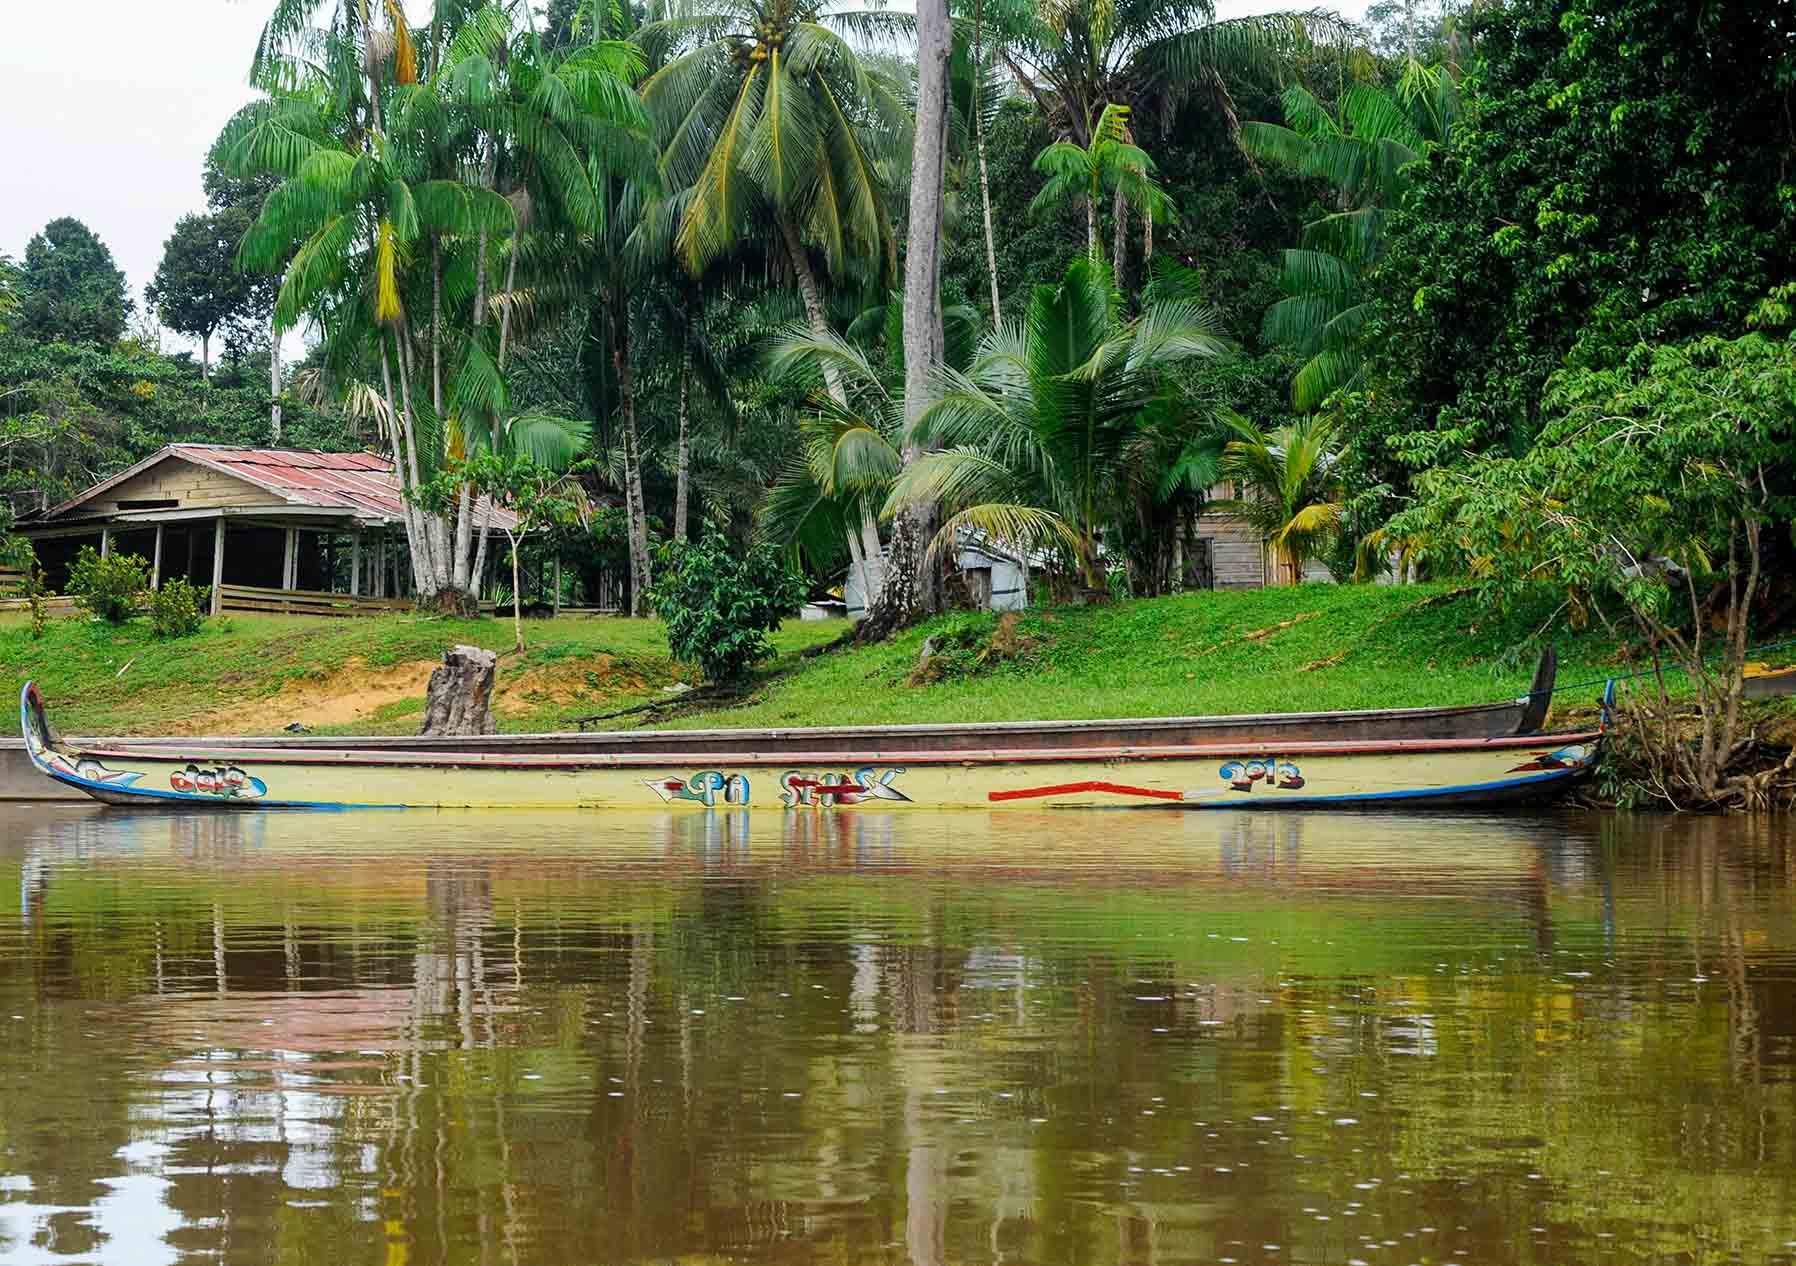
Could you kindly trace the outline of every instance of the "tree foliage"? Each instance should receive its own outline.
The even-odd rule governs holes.
[[[239,245],[253,220],[247,211],[228,207],[222,211],[182,215],[164,246],[164,254],[144,297],[168,328],[201,341],[203,372],[209,374],[211,339],[227,326],[245,326],[265,315],[257,310],[261,278],[237,268]]]
[[[117,268],[110,250],[84,223],[71,217],[62,217],[52,221],[27,244],[18,290],[21,324],[32,337],[45,341],[60,341],[106,347],[119,341],[134,305],[127,293],[124,274]]]
[[[714,532],[695,542],[670,542],[661,551],[659,580],[652,594],[656,610],[666,623],[669,645],[675,659],[697,665],[709,681],[731,685],[745,679],[754,665],[772,656],[773,648],[765,635],[797,611],[806,594],[806,581],[790,569],[778,550],[767,544],[744,551]]]
[[[1022,321],[989,334],[968,372],[944,371],[935,400],[913,426],[909,441],[937,449],[906,468],[894,484],[889,505],[925,497],[940,503],[946,514],[930,548],[939,553],[968,531],[1018,549],[1064,549],[1090,588],[1103,588],[1098,543],[1131,480],[1130,462],[1143,452],[1139,442],[1156,420],[1181,411],[1172,371],[1184,362],[1225,359],[1232,352],[1211,311],[1187,299],[1152,305],[1135,320],[1123,320],[1107,266],[1084,257],[1072,262],[1058,285],[1038,285]]]
[[[1345,403],[1351,455],[1369,488],[1403,490],[1415,468],[1451,463],[1466,451],[1526,452],[1547,425],[1545,381],[1563,365],[1600,369],[1623,361],[1639,341],[1674,342],[1705,333],[1734,333],[1762,295],[1796,275],[1795,199],[1787,172],[1793,136],[1788,97],[1796,66],[1787,10],[1749,0],[1689,6],[1662,0],[1520,0],[1487,13],[1475,30],[1478,55],[1464,82],[1466,109],[1449,142],[1434,152],[1392,225],[1364,343],[1368,357],[1363,394]]]
[[[1654,678],[1635,698],[1660,794],[1667,800],[1751,802],[1768,788],[1731,772],[1741,734],[1741,682],[1754,622],[1776,548],[1774,533],[1796,518],[1796,351],[1786,339],[1753,335],[1638,346],[1616,366],[1570,368],[1553,377],[1544,406],[1549,419],[1538,441],[1517,455],[1495,452],[1418,477],[1419,503],[1395,521],[1395,530],[1456,550],[1468,575],[1499,605],[1545,590],[1561,593],[1569,607],[1601,617],[1612,606],[1625,614]],[[1699,736],[1687,744],[1664,674],[1669,668],[1681,670],[1700,705]]]

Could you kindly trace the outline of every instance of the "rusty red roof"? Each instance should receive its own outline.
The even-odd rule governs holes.
[[[405,502],[390,459],[371,452],[330,453],[312,450],[269,449],[186,443],[170,445],[49,511],[45,518],[55,518],[129,478],[172,457],[217,471],[257,486],[295,504],[343,511],[352,518],[402,521]],[[501,507],[486,507],[490,511],[493,528],[516,527],[516,516]]]

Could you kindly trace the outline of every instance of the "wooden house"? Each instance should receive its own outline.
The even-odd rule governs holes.
[[[104,555],[123,550],[149,559],[152,587],[177,576],[211,590],[213,610],[280,610],[340,614],[407,606],[411,583],[401,487],[388,458],[375,455],[175,443],[62,503],[22,519],[14,530],[31,541],[51,590],[61,592],[79,548],[90,545]],[[483,506],[495,528],[516,523],[507,510]]]

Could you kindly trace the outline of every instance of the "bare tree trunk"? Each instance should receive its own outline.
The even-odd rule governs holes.
[[[689,406],[692,352],[689,332],[683,331],[681,372],[678,401],[678,434],[676,488],[673,529],[673,538],[677,541],[686,541],[689,506],[689,463],[690,459]]]
[[[903,460],[909,466],[923,454],[908,436],[929,403],[944,354],[945,340],[940,292],[941,240],[948,115],[948,72],[953,38],[946,0],[919,0],[917,7],[918,59],[918,97],[909,204],[903,321],[906,431]],[[928,547],[935,533],[937,506],[914,501],[898,512],[881,600],[871,609],[859,635],[865,639],[877,638],[941,607],[940,567],[930,563]]]
[[[995,256],[995,248],[982,103],[979,98],[983,66],[982,51],[982,16],[983,0],[975,0],[973,38],[974,98],[973,102],[976,145],[983,216],[984,237],[992,306],[992,321],[994,329],[1002,324],[999,286]]]
[[[778,220],[812,331],[818,336],[828,336],[830,330],[819,287],[803,245],[789,216],[781,212]],[[865,599],[870,611],[884,588],[886,570],[882,562],[877,529],[866,512],[861,527],[863,540],[858,547],[864,556],[863,585],[869,585]],[[823,368],[826,389],[837,405],[847,408],[847,396],[834,365],[826,363]],[[854,556],[857,545],[850,543],[850,555]],[[851,536],[856,528],[851,524],[847,530]]]
[[[625,479],[633,578],[631,614],[639,617],[646,602],[646,590],[653,583],[647,546],[646,518],[641,475],[641,452],[635,410],[632,361],[630,351],[627,299],[622,313],[613,313],[613,354],[621,407],[626,466]]]
[[[1085,200],[1087,219],[1088,254],[1093,263],[1099,260],[1096,202],[1096,193],[1087,196]]]
[[[1126,260],[1126,232],[1128,216],[1128,204],[1120,184],[1114,193],[1113,204],[1114,227],[1113,232],[1113,282],[1119,294],[1126,293],[1125,276]]]
[[[393,449],[395,469],[403,486],[416,487],[415,463],[410,459],[405,437],[409,427],[409,418],[403,419],[393,388],[392,369],[388,359],[387,349],[384,339],[380,348],[382,375],[390,433],[388,437]],[[421,523],[422,512],[408,500],[403,502],[403,519],[407,535],[408,555],[414,578],[414,592],[424,592],[428,543],[424,539]],[[409,473],[412,481],[408,486],[406,481]]]
[[[282,368],[279,330],[271,313],[270,320],[270,378],[271,400],[271,443],[277,447],[282,443],[283,415],[280,399],[282,388]]]
[[[500,317],[500,334],[498,352],[498,368],[502,373],[505,369],[509,347],[509,328],[513,305],[509,297],[514,293],[519,249],[519,244],[515,235],[507,268],[505,291],[508,298],[502,309]]]
[[[1148,267],[1151,263],[1154,249],[1153,218],[1151,211],[1144,209],[1143,220],[1143,244],[1144,284],[1148,278]]]
[[[210,364],[209,349],[210,333],[201,335],[202,349],[202,381],[210,382]]]
[[[789,215],[782,211],[776,216],[796,278],[809,323],[814,334],[824,337],[831,332],[817,279],[810,265],[808,256]],[[838,405],[846,406],[846,395],[834,366],[826,363],[823,370],[827,390]]]

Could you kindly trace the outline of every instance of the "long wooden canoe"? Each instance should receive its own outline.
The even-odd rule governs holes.
[[[736,750],[618,750],[595,746],[583,752],[503,752],[265,746],[251,739],[233,747],[198,747],[179,740],[72,746],[57,738],[33,684],[21,695],[21,726],[30,760],[43,775],[109,804],[149,807],[302,808],[592,807],[609,809],[658,806],[800,808],[1088,807],[1233,808],[1479,804],[1551,796],[1590,771],[1598,755],[1601,731],[1477,737],[1317,738],[1216,729],[1223,738],[1052,746],[989,745],[925,750],[893,743],[887,727],[836,733],[832,742],[807,749],[746,738]]]
[[[291,735],[189,738],[178,740],[183,749],[213,753],[249,747],[298,753],[347,751],[524,756],[580,756],[597,752],[703,756],[754,751],[760,754],[852,753],[874,743],[885,756],[1006,749],[1041,751],[1106,747],[1286,741],[1359,741],[1498,737],[1538,733],[1545,722],[1555,687],[1556,657],[1549,647],[1539,659],[1528,693],[1508,701],[1466,706],[1244,715],[1050,721],[735,729],[655,730],[448,737],[364,736],[322,737]],[[169,741],[126,738],[90,738],[80,744],[115,751],[167,746]]]

